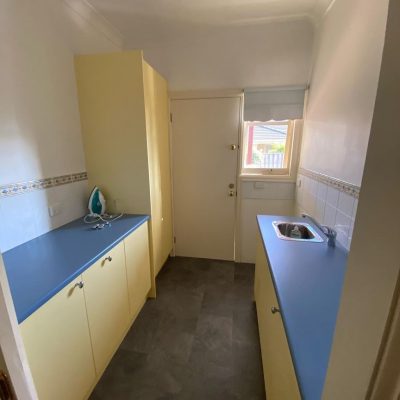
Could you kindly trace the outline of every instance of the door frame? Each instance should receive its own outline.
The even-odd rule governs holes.
[[[366,399],[371,400],[377,400],[383,397],[381,395],[387,396],[391,394],[395,388],[398,388],[399,381],[399,377],[393,375],[392,371],[398,363],[400,356],[398,351],[400,340],[400,272],[398,275],[390,309],[380,347],[368,388]]]
[[[227,89],[225,90],[199,90],[177,91],[170,91],[169,94],[170,124],[170,141],[171,173],[171,184],[173,190],[173,167],[174,159],[172,143],[173,121],[173,117],[171,113],[171,101],[176,100],[207,99],[228,98],[239,98],[239,118],[237,152],[237,160],[235,176],[235,182],[237,195],[235,200],[234,245],[234,262],[240,262],[241,257],[240,250],[241,247],[240,226],[241,188],[241,182],[239,178],[242,158],[241,151],[241,147],[243,131],[243,118],[244,96],[244,89]],[[173,255],[175,255],[175,221],[173,224],[173,233],[174,237],[173,246]],[[172,189],[172,216],[174,222],[174,194]]]

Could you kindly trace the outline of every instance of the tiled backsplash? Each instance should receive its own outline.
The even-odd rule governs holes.
[[[0,198],[3,197],[13,196],[17,195],[24,194],[37,190],[49,189],[49,188],[81,181],[87,180],[87,172],[79,172],[81,173],[76,173],[54,177],[34,180],[23,182],[13,183],[6,185],[0,186]]]
[[[350,249],[350,247],[358,203],[359,188],[353,185],[306,170],[300,169],[297,180],[296,191],[296,214],[306,213],[310,215],[322,224],[334,227],[337,231],[337,239],[345,248]]]
[[[74,219],[82,216],[86,211],[86,205],[88,190],[86,172],[71,174],[49,178],[16,183],[0,186],[0,251],[4,252],[60,226]],[[58,211],[52,218],[49,214],[49,206],[57,207]]]

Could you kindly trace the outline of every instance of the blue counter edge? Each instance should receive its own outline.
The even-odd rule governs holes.
[[[113,248],[145,222],[150,220],[150,216],[146,215],[142,215],[143,218],[135,224],[127,231],[117,239],[111,243],[106,247],[99,253],[94,257],[89,260],[82,266],[78,267],[76,271],[54,288],[34,304],[25,312],[17,316],[17,320],[19,324],[20,324],[36,311],[49,300],[62,290],[62,289],[80,275],[92,265],[105,254]]]

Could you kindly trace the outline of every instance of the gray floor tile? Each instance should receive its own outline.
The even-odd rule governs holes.
[[[157,300],[148,300],[92,394],[90,400],[131,400],[261,400],[265,399],[256,312],[253,300],[254,265],[203,259],[176,257],[168,261],[157,278]]]

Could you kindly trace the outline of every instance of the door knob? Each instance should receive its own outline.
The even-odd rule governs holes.
[[[230,146],[231,150],[236,150],[237,149],[237,145],[235,144],[231,144]]]
[[[234,183],[231,183],[227,186],[231,189],[234,189],[235,185]]]
[[[106,257],[103,261],[103,262],[107,261],[111,262],[112,261],[112,257],[110,256]]]
[[[229,193],[229,197],[234,197],[235,195],[235,191],[234,190],[230,190]]]
[[[280,309],[274,306],[272,308],[271,306],[271,311],[273,314],[278,313],[280,313]]]

